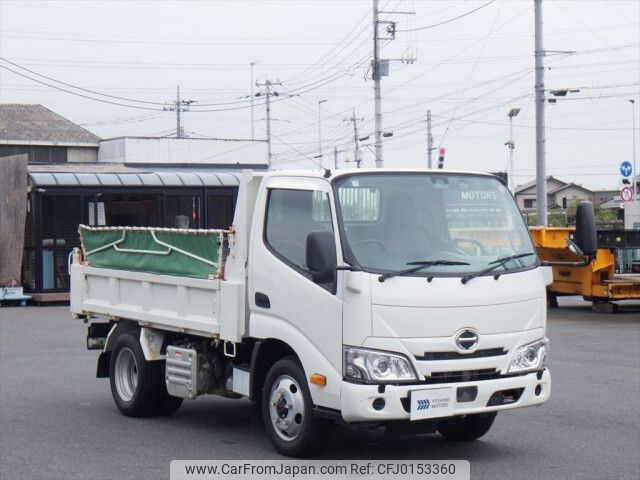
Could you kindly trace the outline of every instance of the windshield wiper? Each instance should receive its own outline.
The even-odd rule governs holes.
[[[504,265],[510,261],[534,255],[536,254],[532,252],[530,253],[525,253],[515,254],[510,256],[502,257],[489,263],[490,266],[484,269],[474,273],[469,274],[461,278],[461,282],[465,284],[472,279],[490,272]],[[497,280],[500,275],[498,274],[493,277]]]
[[[419,261],[407,262],[407,265],[414,265],[409,268],[386,273],[379,276],[378,280],[383,283],[386,279],[407,274],[416,272],[437,265],[470,265],[469,263],[465,262],[445,260],[433,260],[429,261]]]

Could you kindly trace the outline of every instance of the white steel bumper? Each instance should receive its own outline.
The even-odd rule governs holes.
[[[341,411],[343,419],[348,422],[380,421],[395,420],[409,420],[409,402],[402,399],[408,399],[410,391],[432,388],[452,387],[455,394],[457,388],[466,387],[478,387],[476,399],[468,403],[455,401],[453,416],[490,412],[541,404],[549,398],[551,389],[551,375],[547,368],[538,380],[538,374],[534,372],[526,375],[473,382],[438,384],[409,385],[405,386],[387,385],[381,394],[378,385],[367,385],[351,383],[343,381],[341,387]],[[524,388],[518,400],[513,403],[503,405],[487,406],[488,401],[496,391]],[[373,407],[373,401],[381,397],[385,404],[384,408],[376,411]],[[536,388],[540,384],[539,394],[536,396]]]

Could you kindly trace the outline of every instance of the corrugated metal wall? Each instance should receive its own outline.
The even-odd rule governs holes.
[[[264,141],[239,140],[158,138],[123,137],[101,141],[98,156],[98,162],[132,163],[175,164],[183,163],[192,164],[214,164],[245,165],[266,164],[267,158],[267,147]]]

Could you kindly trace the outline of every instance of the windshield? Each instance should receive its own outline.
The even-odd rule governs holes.
[[[466,274],[483,270],[497,260],[508,256],[535,252],[529,234],[515,202],[506,187],[494,177],[475,175],[428,173],[371,173],[351,175],[337,180],[334,186],[344,234],[345,258],[348,262],[374,272],[386,272],[406,269],[414,262],[436,262],[427,269],[419,270],[410,274],[428,276]],[[537,258],[534,254],[513,259],[500,266],[501,271],[528,268],[536,264]]]

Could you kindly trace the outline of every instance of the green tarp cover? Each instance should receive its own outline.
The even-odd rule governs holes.
[[[150,230],[112,229],[91,229],[81,225],[80,234],[84,254],[89,266],[198,278],[207,278],[218,271],[219,231],[201,231],[196,233],[192,231],[174,231],[158,229],[154,232],[158,240],[171,246],[215,264],[215,266],[158,243],[154,240]],[[97,250],[115,242],[119,243],[103,249]],[[162,252],[163,254],[147,253],[149,252]],[[125,250],[137,250],[133,252]],[[120,241],[124,236],[124,241]]]

